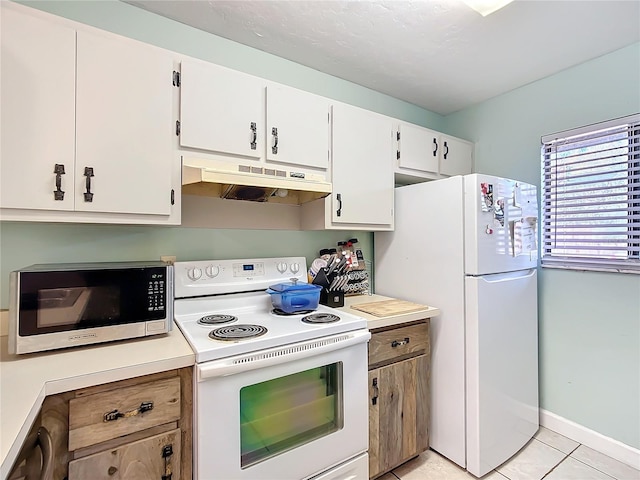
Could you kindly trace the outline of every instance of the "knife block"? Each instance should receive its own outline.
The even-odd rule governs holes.
[[[329,292],[326,288],[323,288],[320,294],[320,303],[326,306],[335,308],[344,306],[344,292],[340,291],[333,291]]]

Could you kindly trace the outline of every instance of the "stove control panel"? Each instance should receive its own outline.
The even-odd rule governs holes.
[[[263,262],[247,263],[244,262],[240,263],[233,263],[233,273],[234,277],[259,277],[265,275],[265,268]],[[277,265],[278,271],[280,271],[280,264]]]
[[[307,273],[306,261],[305,257],[279,257],[277,258],[243,259],[229,260],[213,260],[182,262],[176,262],[174,266],[175,282],[175,298],[181,298],[241,292],[263,290],[274,284],[290,281],[291,278],[295,278],[302,283],[307,283]]]

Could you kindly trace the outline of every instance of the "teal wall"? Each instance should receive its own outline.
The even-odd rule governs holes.
[[[640,275],[540,269],[539,284],[540,403],[542,408],[636,448],[640,448]],[[476,171],[520,179],[540,186],[540,137],[546,134],[640,112],[640,44],[636,44],[515,90],[445,118],[446,132],[476,141],[475,158]]]
[[[0,230],[0,308],[8,308],[7,280],[10,271],[35,263],[156,259],[161,255],[175,255],[181,260],[220,258],[242,258],[262,256],[303,255],[309,264],[317,255],[320,248],[334,247],[338,241],[357,237],[366,258],[372,259],[372,234],[368,232],[312,232],[194,229],[174,227],[143,227],[127,226],[19,223],[1,222]],[[164,48],[265,78],[387,115],[436,129],[440,128],[443,118],[439,115],[405,102],[295,63],[158,16],[119,1],[52,1],[19,2],[51,13]]]

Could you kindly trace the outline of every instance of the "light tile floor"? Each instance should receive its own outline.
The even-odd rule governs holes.
[[[484,476],[481,480],[640,480],[640,471],[541,426],[535,437],[513,457],[495,470]],[[433,451],[429,450],[416,458],[411,460],[377,480],[478,480],[457,465]]]

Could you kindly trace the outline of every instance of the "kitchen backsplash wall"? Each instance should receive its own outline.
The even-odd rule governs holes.
[[[1,295],[0,308],[8,309],[8,280],[10,271],[36,263],[124,261],[131,260],[159,260],[161,255],[175,255],[179,261],[191,260],[222,259],[279,256],[305,256],[308,264],[317,256],[320,249],[335,246],[339,242],[357,237],[366,259],[372,259],[372,234],[366,232],[332,231],[310,232],[266,230],[233,230],[167,227],[47,224],[12,222],[0,222],[0,287]]]

